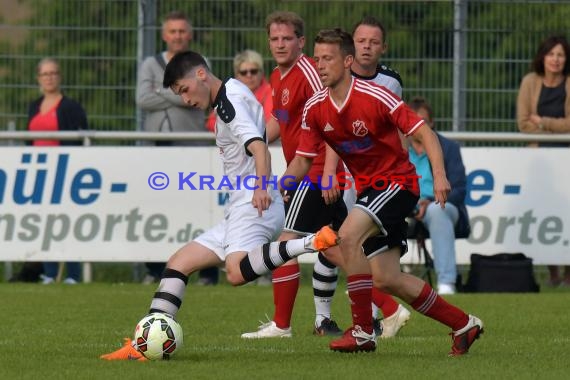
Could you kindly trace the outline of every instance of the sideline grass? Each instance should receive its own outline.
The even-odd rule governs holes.
[[[123,336],[130,335],[136,323],[146,311],[155,287],[135,284],[83,284],[75,286],[0,283],[0,303],[3,312],[0,327],[0,379],[132,379],[151,378],[174,379],[388,379],[412,378],[431,379],[455,378],[468,379],[494,378],[511,379],[567,379],[570,360],[570,291],[554,291],[537,294],[462,294],[449,297],[452,302],[483,319],[486,331],[464,358],[447,358],[450,342],[447,328],[414,312],[409,323],[397,338],[380,342],[376,352],[368,354],[342,354],[330,352],[327,345],[329,339],[316,337],[311,334],[313,311],[311,288],[305,284],[301,287],[293,318],[294,339],[244,341],[239,338],[240,333],[256,328],[258,319],[273,312],[271,287],[248,286],[239,288],[222,285],[214,287],[201,287],[190,285],[178,318],[185,332],[185,347],[170,362],[106,362],[98,359],[99,355],[119,347]],[[335,316],[342,328],[349,324],[349,307],[343,291],[339,291],[333,305]]]

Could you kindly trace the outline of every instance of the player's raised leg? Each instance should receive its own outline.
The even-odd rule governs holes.
[[[326,204],[318,183],[303,182],[296,188],[287,192],[288,198],[285,204],[286,217],[284,231],[279,238],[280,241],[289,241],[319,230],[323,226],[333,223],[337,220],[343,221],[346,216],[346,207],[341,199],[331,204]],[[242,338],[291,337],[291,328],[290,324],[300,280],[300,268],[296,258],[275,269],[272,273],[275,311],[272,320],[262,324],[256,331],[242,334]],[[319,335],[328,335],[341,333],[331,315],[331,302],[336,288],[337,274],[337,268],[319,253],[319,259],[314,265],[313,276],[313,289],[316,312],[315,323],[315,332]]]
[[[398,249],[392,249],[371,259],[370,263],[375,280],[375,285],[384,291],[397,296],[409,304],[417,311],[444,324],[452,329],[452,347],[449,356],[458,356],[467,353],[470,347],[483,331],[483,324],[481,320],[474,316],[469,315],[460,309],[444,300],[431,286],[422,280],[412,275],[401,272],[399,263],[400,253]]]

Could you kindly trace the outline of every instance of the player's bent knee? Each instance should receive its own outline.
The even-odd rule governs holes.
[[[351,239],[341,240],[339,246],[343,261],[347,261],[354,260],[358,256],[362,256],[362,247],[355,240]]]
[[[373,279],[373,285],[374,287],[382,292],[386,293],[390,293],[391,289],[391,287],[389,283],[385,281],[377,279]]]
[[[341,251],[339,247],[337,245],[326,250],[324,253],[325,258],[331,263],[336,266],[340,268],[344,268],[345,261]]]
[[[397,283],[397,279],[393,276],[388,275],[386,276],[378,277],[378,276],[373,278],[373,286],[379,290],[385,293],[393,294],[393,293],[398,286]]]
[[[248,255],[244,252],[236,252],[226,257],[225,267],[226,271],[226,279],[231,285],[236,286],[244,284],[251,281],[248,277],[248,273],[250,272],[254,275],[256,274],[251,267],[251,265],[245,265],[249,263]]]
[[[226,274],[226,278],[228,282],[229,283],[233,286],[237,286],[242,285],[246,282],[243,278],[243,277],[239,271],[231,270],[227,270]]]
[[[247,281],[245,281],[240,269],[239,262],[233,260],[229,261],[226,261],[226,267],[225,265],[226,273],[226,278],[229,283],[234,286],[238,286],[243,284]]]
[[[190,265],[175,255],[173,255],[168,261],[165,268],[170,269],[179,272],[185,275],[185,276],[189,276],[196,271],[196,268]]]

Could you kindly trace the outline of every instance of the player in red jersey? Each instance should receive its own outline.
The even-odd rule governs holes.
[[[378,63],[387,49],[385,28],[379,20],[370,16],[364,16],[353,28],[352,35],[355,47],[355,54],[354,61],[351,67],[351,74],[356,77],[385,87],[398,96],[402,98],[402,81],[398,72],[391,69],[385,65]],[[374,324],[375,332],[380,338],[389,338],[394,337],[410,318],[411,313],[391,296],[382,292],[378,288],[373,288],[372,292]],[[344,199],[348,209],[354,204],[356,196],[355,191],[345,191]],[[378,309],[382,310],[383,320],[377,319]]]
[[[268,123],[268,138],[270,142],[280,136],[284,154],[287,164],[293,160],[300,139],[302,112],[306,101],[316,92],[322,88],[313,60],[302,53],[305,41],[304,32],[304,22],[301,17],[292,12],[277,11],[268,16],[266,22],[270,50],[277,64],[270,77],[273,96],[273,120]],[[330,166],[325,165],[326,144],[322,143],[317,148],[317,153],[312,167],[307,174],[307,180],[296,189],[288,191],[288,198],[285,203],[286,217],[284,230],[279,239],[285,241],[315,232],[323,226],[330,224],[337,230],[347,213],[345,205],[336,186],[326,189],[330,185],[326,179],[336,177],[336,173],[342,171],[342,165],[335,160]],[[272,271],[275,310],[272,320],[262,324],[257,331],[242,334],[242,338],[292,337],[290,322],[300,280],[300,268],[296,258]],[[320,253],[313,269],[313,284],[316,315],[315,320],[314,333],[318,335],[341,335],[342,331],[331,317],[331,302],[336,288],[338,269]]]
[[[406,217],[414,208],[418,198],[417,176],[401,145],[397,130],[423,143],[433,171],[435,200],[444,207],[450,187],[446,177],[441,148],[436,137],[427,124],[398,97],[384,87],[352,77],[350,71],[355,52],[352,36],[339,29],[320,31],[315,40],[315,60],[324,89],[316,93],[305,105],[302,124],[303,132],[295,159],[291,162],[284,175],[300,179],[310,168],[312,159],[317,155],[317,148],[324,139],[337,153],[357,180],[358,200],[339,230],[340,244],[329,251],[340,249],[343,260],[342,266],[347,274],[347,285],[351,302],[353,324],[342,337],[331,342],[330,348],[338,352],[375,351],[376,340],[371,317],[371,289],[373,285],[388,293],[396,295],[419,312],[452,328],[452,342],[451,356],[463,355],[484,330],[481,320],[448,303],[421,279],[400,271],[399,257],[406,252]],[[385,178],[394,178],[394,182],[386,182]]]

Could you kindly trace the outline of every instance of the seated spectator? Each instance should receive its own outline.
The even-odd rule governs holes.
[[[245,50],[235,55],[233,63],[235,78],[247,85],[249,89],[253,92],[257,100],[262,104],[266,122],[271,118],[272,104],[272,96],[270,86],[264,75],[263,66],[263,61],[262,57],[258,52],[251,50]],[[214,133],[216,119],[214,111],[209,116],[207,123],[207,128]]]
[[[409,145],[408,149],[410,160],[416,167],[416,171],[419,176],[420,196],[416,210],[415,219],[422,222],[428,231],[432,244],[432,250],[434,258],[434,266],[436,271],[438,283],[438,294],[443,295],[456,293],[455,285],[457,276],[456,261],[455,239],[468,237],[470,229],[467,211],[465,206],[466,186],[466,175],[460,151],[459,144],[444,137],[436,132],[443,151],[446,174],[451,186],[451,190],[444,208],[434,202],[432,171],[427,156],[421,143],[409,139]],[[434,120],[432,108],[424,98],[416,97],[409,102],[410,107],[420,115],[430,127],[434,128]]]

